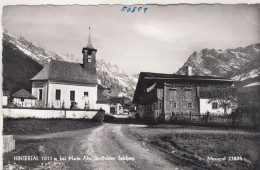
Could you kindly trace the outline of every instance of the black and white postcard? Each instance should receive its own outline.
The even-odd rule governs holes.
[[[221,169],[240,169],[247,170],[260,169],[259,141],[260,115],[260,3],[250,4],[241,3],[233,4],[146,4],[104,4],[95,5],[74,3],[69,5],[41,4],[36,5],[20,4],[3,5],[2,12],[2,88],[1,105],[3,149],[1,154],[3,159],[2,165],[4,170],[19,169],[101,169],[122,170],[133,169],[152,170]]]

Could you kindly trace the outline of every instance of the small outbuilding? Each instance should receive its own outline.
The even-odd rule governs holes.
[[[98,85],[97,95],[97,99],[96,106],[97,108],[105,110],[105,114],[110,114],[110,101],[107,96],[105,96],[104,97],[103,92],[107,90],[108,89],[102,86],[103,85]]]
[[[11,95],[13,103],[14,104],[20,107],[31,107],[35,106],[37,98],[35,97],[29,92],[26,90],[22,89],[17,92]]]

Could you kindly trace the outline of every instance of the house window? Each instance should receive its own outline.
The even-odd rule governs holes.
[[[171,94],[171,98],[176,98],[176,94],[177,94],[175,87],[174,90],[172,87],[170,90]]]
[[[186,97],[191,97],[191,90],[190,89],[186,89],[185,91]]]
[[[42,89],[39,89],[39,100],[42,100]]]
[[[88,92],[84,92],[84,96],[87,97],[88,97],[89,93],[88,95]]]
[[[55,98],[56,100],[60,100],[61,92],[61,90],[57,89],[56,88],[56,93]]]
[[[170,101],[170,105],[171,109],[178,107],[177,106],[176,102]]]
[[[192,103],[190,102],[187,103],[187,108],[192,108]]]
[[[218,103],[214,102],[212,104],[212,109],[218,109]]]
[[[70,101],[75,101],[75,91],[70,91]]]

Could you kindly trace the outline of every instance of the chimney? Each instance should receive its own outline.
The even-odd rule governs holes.
[[[191,76],[192,74],[192,67],[190,66],[186,66],[186,74],[187,76]]]

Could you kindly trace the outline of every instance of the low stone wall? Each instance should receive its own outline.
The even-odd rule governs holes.
[[[104,110],[73,110],[53,109],[46,109],[26,108],[2,108],[2,113],[4,118],[38,118],[42,119],[55,118],[60,118],[77,119],[81,119],[83,118],[88,119],[92,119],[98,112],[103,111],[104,113]]]
[[[3,135],[3,153],[9,152],[15,149],[15,140],[13,139],[13,135]]]

